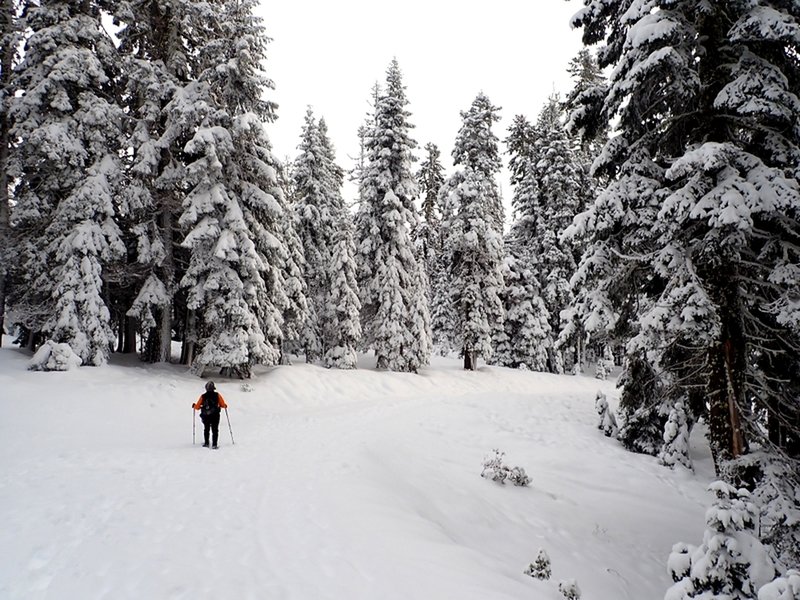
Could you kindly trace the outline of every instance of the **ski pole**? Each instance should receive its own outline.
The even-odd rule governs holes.
[[[193,409],[193,431],[193,445],[195,445],[195,429],[194,410],[194,406]]]
[[[230,435],[231,437],[232,445],[235,445],[234,439],[233,437],[232,430],[229,417],[227,408],[225,408],[225,412],[227,421],[228,422]]]

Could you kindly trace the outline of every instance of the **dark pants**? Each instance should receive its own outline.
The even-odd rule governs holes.
[[[212,445],[217,447],[218,443],[219,431],[220,414],[215,415],[211,415],[203,417],[202,418],[204,425],[204,441],[205,445],[209,445],[209,430],[212,434]]]

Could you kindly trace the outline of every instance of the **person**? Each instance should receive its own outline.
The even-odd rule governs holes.
[[[209,433],[211,433],[213,450],[218,448],[219,426],[221,409],[228,407],[221,395],[217,392],[213,381],[208,381],[205,387],[206,392],[200,396],[198,400],[192,405],[195,410],[200,410],[200,416],[204,426],[204,442],[203,447],[209,447]]]

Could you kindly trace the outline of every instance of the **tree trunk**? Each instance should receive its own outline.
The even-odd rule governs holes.
[[[194,310],[189,309],[186,324],[181,359],[181,364],[192,366],[195,356],[197,335],[196,328],[196,314]]]
[[[173,238],[172,215],[169,209],[165,207],[159,217],[159,222],[165,254],[163,266],[164,276],[163,281],[168,290],[173,290],[175,271],[173,248]],[[170,362],[171,358],[172,310],[172,300],[168,305],[161,307],[160,320],[158,331],[158,345],[156,362]]]
[[[710,405],[709,418],[709,430],[710,444],[717,474],[719,475],[724,462],[737,458],[748,450],[741,422],[741,411],[745,404],[744,391],[744,379],[746,364],[744,341],[740,328],[736,326],[735,318],[723,319],[723,338],[721,342],[710,348],[708,362],[710,370],[707,391],[708,400]]]
[[[121,352],[127,354],[136,353],[136,344],[138,325],[137,320],[133,317],[125,316],[124,318],[123,327],[125,332],[123,344]]]
[[[468,350],[465,348],[463,352],[464,358],[464,369],[466,370],[475,371],[477,367],[477,356],[475,350]]]
[[[0,347],[2,347],[4,329],[6,297],[9,280],[9,274],[7,266],[10,262],[6,256],[9,249],[10,227],[10,210],[8,188],[9,129],[10,125],[6,109],[7,102],[3,102],[0,106]],[[16,36],[12,35],[14,27],[14,4],[12,0],[2,0],[0,7],[0,19],[2,19],[2,46],[0,50],[0,93],[7,98],[13,97],[13,91],[10,87],[10,81],[16,42]]]

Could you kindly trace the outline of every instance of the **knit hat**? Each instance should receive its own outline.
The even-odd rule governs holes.
[[[206,383],[205,388],[207,392],[214,391],[215,389],[215,385],[213,381],[210,381]]]

